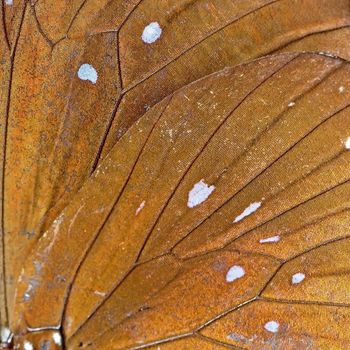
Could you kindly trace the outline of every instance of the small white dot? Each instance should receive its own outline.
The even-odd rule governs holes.
[[[271,321],[267,322],[264,326],[264,328],[268,331],[272,333],[277,333],[279,329],[279,323],[275,321]]]
[[[151,23],[147,25],[144,29],[141,37],[144,42],[148,44],[152,44],[153,43],[159,39],[162,33],[162,30],[158,22],[151,22]]]
[[[350,149],[350,138],[349,136],[345,142],[345,147],[346,149]]]
[[[259,242],[263,244],[268,243],[272,243],[279,242],[280,240],[280,236],[278,235],[270,237],[267,238],[261,239],[260,240]]]
[[[60,333],[56,332],[54,332],[52,336],[53,339],[55,344],[60,345],[58,346],[62,345],[62,339]]]
[[[338,90],[340,92],[338,93],[343,93],[345,91],[345,87],[344,86],[340,86]]]
[[[292,278],[292,283],[294,284],[298,284],[302,282],[305,278],[305,274],[301,273],[297,273],[293,275]]]
[[[232,282],[244,276],[245,275],[245,271],[241,266],[235,265],[228,270],[228,271],[226,275],[226,281],[228,282]]]
[[[288,107],[293,107],[295,104],[295,102],[290,102],[288,105]]]
[[[33,344],[32,343],[28,341],[24,341],[23,346],[24,350],[34,350]]]
[[[97,71],[95,69],[92,65],[85,63],[86,64],[82,64],[79,69],[77,74],[80,79],[85,81],[89,81],[94,84],[96,84],[98,77]]]

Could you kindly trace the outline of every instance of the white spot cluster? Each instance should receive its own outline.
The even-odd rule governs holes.
[[[233,222],[234,223],[236,223],[255,212],[257,209],[261,207],[262,202],[255,202],[253,203],[252,203],[245,209],[244,210],[241,214],[237,216]]]
[[[350,149],[350,138],[349,136],[345,142],[345,147],[346,149]]]
[[[235,265],[228,270],[228,271],[226,275],[226,281],[228,282],[232,282],[240,278],[241,278],[245,275],[245,271],[241,266]]]
[[[292,284],[298,284],[302,282],[305,278],[305,274],[300,272],[295,274],[292,277]]]
[[[271,321],[267,322],[264,326],[264,328],[269,332],[273,333],[277,333],[279,329],[279,323],[276,321]]]
[[[151,44],[153,43],[159,39],[162,33],[162,30],[158,22],[151,22],[151,23],[147,25],[144,29],[141,37],[144,43]]]
[[[191,190],[188,195],[188,200],[187,205],[190,209],[200,204],[206,200],[215,189],[215,186],[209,186],[204,182],[204,178],[194,185],[194,186]]]
[[[96,84],[98,77],[97,71],[95,69],[92,65],[85,63],[80,66],[80,67],[77,74],[80,79],[85,81],[89,81],[94,84]]]
[[[275,235],[277,236],[268,237],[268,238],[261,239],[258,241],[262,244],[269,243],[274,243],[279,242],[281,238],[280,237],[279,235]]]

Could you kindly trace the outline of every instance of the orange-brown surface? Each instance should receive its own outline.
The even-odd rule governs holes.
[[[348,0],[180,0],[63,0],[3,1],[1,8],[0,43],[0,113],[1,215],[0,346],[27,350],[38,349],[163,349],[350,350],[349,267],[350,144],[350,64],[350,4]],[[145,43],[141,37],[145,27],[156,20],[163,31],[154,43]],[[88,62],[96,73],[96,81],[82,78],[79,69]]]

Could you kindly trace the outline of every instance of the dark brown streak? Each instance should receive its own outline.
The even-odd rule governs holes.
[[[54,44],[49,38],[42,28],[40,23],[37,17],[35,6],[31,5],[33,6],[30,6],[32,14],[35,20],[36,25],[39,32],[42,36],[46,42],[47,42],[51,49],[52,50],[54,46]]]
[[[68,300],[73,286],[76,278],[86,258],[89,254],[102,231],[112,214],[114,210],[125,190],[130,180],[132,174],[144,150],[147,143],[159,121],[165,112],[172,101],[173,95],[171,95],[167,103],[163,109],[160,113],[158,118],[155,122],[150,131],[135,161],[127,179],[126,180],[119,194],[115,200],[110,211],[103,222],[100,227],[97,231],[95,236],[82,258],[67,290],[61,319],[63,324],[65,317]],[[88,319],[100,308],[113,292],[113,289],[106,297],[95,309],[90,316],[86,317]],[[133,267],[128,273],[128,274],[132,271]],[[72,336],[75,334],[74,332]]]
[[[309,37],[316,35],[329,33],[348,28],[350,28],[350,25],[348,24],[330,29],[323,30],[319,31],[312,32],[305,35],[301,37],[295,39],[285,44],[284,44],[270,52],[269,54],[273,55],[274,54],[279,53],[280,50],[282,50],[295,43],[297,43]]]
[[[228,119],[246,100],[248,98],[260,87],[267,81],[276,74],[277,74],[285,67],[289,64],[295,59],[300,56],[294,57],[282,66],[267,77],[259,84],[252,90],[248,92],[234,109],[229,112],[209,137],[196,156],[189,165],[188,167],[181,177],[170,195],[164,205],[155,222],[148,233],[144,242],[141,248],[137,257],[136,263],[138,262],[146,245],[152,234],[154,229],[158,223],[169,203],[175,194],[177,190],[193,165],[201,155],[215,135]]]
[[[123,21],[116,32],[117,38],[117,61],[118,67],[119,83],[119,87],[120,95],[113,111],[111,117],[108,122],[103,136],[101,141],[94,161],[92,167],[90,171],[90,177],[94,173],[100,161],[101,157],[107,138],[109,134],[117,113],[119,107],[122,100],[124,96],[123,92],[123,81],[121,64],[120,55],[120,31],[123,26],[131,15],[143,0],[140,0],[135,6],[128,14]]]
[[[69,24],[66,32],[66,36],[60,39],[61,40],[69,36],[69,32],[74,22],[78,16],[80,12],[87,2],[89,0],[83,0],[75,13],[71,19],[70,23]]]
[[[347,209],[342,209],[334,212],[328,213],[310,222],[308,222],[299,227],[295,229],[290,230],[283,233],[283,237],[287,237],[292,235],[295,233],[305,229],[308,227],[313,226],[319,224],[323,221],[328,219],[329,218],[337,216],[347,212],[350,210],[350,208],[345,208]]]
[[[127,87],[123,92],[127,92],[131,90],[138,85],[147,80],[160,71],[177,60],[195,47],[222,30],[236,22],[262,9],[282,0],[275,0],[256,8],[240,17],[228,22],[227,24],[215,30],[211,33],[197,42],[193,45],[182,52],[176,57],[171,61],[165,64],[161,67],[150,73],[150,74]]]
[[[348,239],[350,235],[346,235],[346,236],[341,237],[330,240],[322,243],[309,249],[295,255],[294,256],[287,259],[281,264],[271,277],[266,283],[259,293],[257,297],[261,297],[264,292],[268,286],[275,277],[280,271],[285,264],[302,256],[320,248],[336,242]]]
[[[3,151],[3,158],[1,172],[2,172],[1,187],[1,229],[2,251],[2,280],[4,293],[5,315],[6,322],[8,323],[9,317],[8,305],[7,284],[7,272],[5,267],[6,261],[5,236],[5,229],[4,220],[5,212],[4,207],[5,201],[4,197],[5,183],[5,170],[7,158],[7,147],[8,125],[11,100],[12,85],[14,68],[14,63],[16,54],[16,50],[24,19],[26,7],[25,3],[17,35],[11,53],[11,62],[9,78],[8,92],[6,104],[6,112],[4,129],[3,134],[3,143],[2,147]]]
[[[10,44],[8,36],[7,28],[6,23],[6,10],[4,0],[2,0],[1,5],[1,9],[2,13],[1,14],[2,18],[3,30],[4,38],[6,45],[9,51],[10,49]]]
[[[259,173],[231,197],[224,202],[221,206],[216,209],[207,217],[195,227],[186,235],[182,238],[172,247],[171,252],[194,231],[201,225],[205,222],[214,214],[218,211],[225,205],[233,199],[236,195],[240,193],[252,183],[256,179],[263,174],[272,166],[276,163],[285,155],[294,148],[314,131],[325,123],[331,118],[344,110],[350,106],[348,105],[334,112],[334,113],[317,125],[300,139],[297,142],[284,152],[274,161],[266,168]],[[289,210],[286,211],[270,220],[269,220],[262,224],[257,226],[254,228],[247,231],[225,245],[226,246],[247,233],[260,226],[272,220],[289,211]],[[297,206],[290,209],[290,210],[296,208]]]
[[[316,305],[323,306],[336,307],[340,307],[345,308],[350,307],[350,304],[342,303],[325,302],[319,301],[311,301],[297,300],[277,299],[272,298],[268,297],[259,297],[257,300],[265,301],[271,303],[276,303],[294,305]]]
[[[222,342],[217,340],[203,335],[203,334],[198,333],[194,334],[201,339],[214,345],[218,345],[224,347],[235,350],[247,350],[245,349],[240,347],[234,346],[230,344]]]

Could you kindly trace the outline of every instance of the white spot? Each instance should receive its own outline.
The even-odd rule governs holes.
[[[237,216],[233,222],[234,223],[236,223],[240,221],[246,217],[253,213],[259,208],[261,207],[262,202],[253,202],[255,203],[251,203],[241,214]]]
[[[293,107],[295,104],[295,102],[290,102],[288,105],[288,107]]]
[[[32,343],[28,341],[24,341],[23,345],[23,349],[26,350],[34,350],[33,344]]]
[[[143,201],[142,201],[140,205],[137,209],[135,213],[136,217],[140,212],[145,206],[145,203],[147,202]]]
[[[267,238],[261,239],[260,240],[259,242],[263,244],[266,243],[272,243],[279,242],[280,240],[280,236],[278,235],[270,237]]]
[[[97,72],[93,66],[89,64],[86,63],[81,65],[78,71],[78,77],[82,80],[86,81],[87,80],[93,83],[94,84],[96,84],[98,76]]]
[[[277,333],[279,329],[279,323],[275,321],[271,321],[267,322],[264,326],[264,328],[268,331],[272,333]]]
[[[208,186],[204,181],[204,179],[203,179],[196,183],[192,189],[189,193],[188,198],[188,202],[187,204],[189,208],[192,208],[200,204],[206,200],[214,190],[216,186]]]
[[[5,4],[8,5],[13,5],[13,0],[5,0]]]
[[[5,327],[1,327],[0,330],[0,342],[3,343],[8,343],[10,340],[12,336],[12,334],[9,328]]]
[[[305,278],[305,274],[301,273],[297,273],[293,275],[292,278],[292,284],[298,284],[302,282]]]
[[[54,332],[52,336],[54,343],[60,346],[61,344],[62,346],[62,338],[60,334],[61,333],[55,332]]]
[[[345,142],[345,147],[346,149],[350,149],[350,138],[349,136]]]
[[[343,93],[345,91],[345,87],[344,86],[340,86],[338,90],[340,92],[338,93]]]
[[[228,271],[226,275],[226,281],[228,282],[232,282],[244,276],[245,275],[245,271],[241,266],[233,265]]]
[[[147,25],[144,29],[141,37],[144,42],[148,44],[151,44],[158,40],[160,38],[162,31],[162,30],[158,22],[151,22],[151,23]]]
[[[94,294],[100,296],[101,297],[105,297],[106,295],[106,293],[98,291],[95,291]]]

